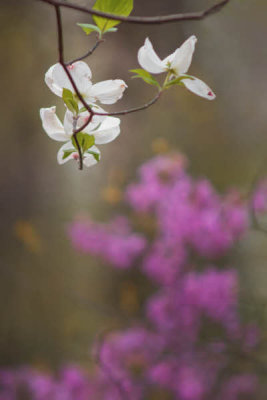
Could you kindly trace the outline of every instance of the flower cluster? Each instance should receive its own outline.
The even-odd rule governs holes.
[[[113,104],[121,98],[127,85],[121,79],[109,80],[92,84],[92,74],[88,65],[81,60],[68,65],[58,63],[49,68],[45,76],[45,81],[51,91],[56,95],[62,98],[67,108],[63,125],[56,115],[56,107],[44,108],[40,110],[43,127],[49,137],[57,141],[65,142],[58,152],[57,160],[60,165],[72,159],[78,160],[88,167],[97,163],[100,158],[100,152],[96,145],[106,144],[115,139],[120,134],[120,119],[111,116],[102,109],[98,103],[105,104]],[[195,49],[195,45],[197,40],[195,36],[191,36],[173,53],[163,60],[157,56],[149,39],[147,38],[144,45],[138,50],[138,61],[143,69],[131,70],[137,75],[133,76],[142,79],[146,82],[157,87],[158,91],[157,100],[161,92],[175,85],[183,86],[195,94],[209,100],[215,99],[215,94],[204,82],[193,76],[187,74]],[[149,73],[156,74],[165,73],[166,77],[162,85]],[[126,110],[122,113],[126,114],[132,110]]]
[[[193,55],[195,50],[195,46],[197,39],[194,35],[190,37],[178,48],[170,55],[163,60],[160,59],[154,50],[154,49],[148,37],[138,53],[138,60],[143,69],[150,73],[155,74],[167,73],[167,76],[164,85],[167,88],[173,85],[179,85],[184,86],[189,90],[195,94],[208,100],[214,100],[216,96],[210,88],[201,80],[193,76],[186,74],[191,64]]]
[[[73,224],[69,232],[73,244],[76,250],[86,253],[88,252],[101,258],[105,261],[113,264],[122,269],[130,267],[138,256],[144,249],[146,245],[146,241],[143,236],[132,232],[130,225],[127,219],[119,216],[108,224],[100,224],[89,220],[85,221],[78,221]]]
[[[85,400],[89,398],[103,400],[226,400],[255,399],[260,387],[258,372],[254,363],[256,351],[260,343],[260,332],[255,320],[244,324],[239,309],[239,279],[237,270],[225,265],[227,255],[249,227],[249,212],[248,205],[253,203],[259,212],[266,203],[266,184],[261,184],[249,200],[244,200],[235,190],[221,196],[206,179],[192,179],[186,170],[186,160],[180,154],[169,156],[158,156],[143,165],[139,170],[138,182],[129,185],[126,189],[125,199],[136,216],[135,221],[142,221],[149,214],[148,220],[152,222],[148,235],[133,232],[129,218],[119,216],[107,224],[81,220],[74,221],[69,228],[69,235],[75,249],[98,257],[119,269],[139,268],[154,285],[156,291],[145,301],[143,322],[135,323],[128,329],[109,333],[95,344],[93,353],[97,362],[93,372],[87,375],[75,367],[64,368],[57,378],[25,369],[0,371],[0,400],[27,398],[34,400]]]
[[[77,143],[74,138],[75,131],[81,130],[76,138],[79,144],[82,155],[84,165],[88,167],[97,163],[100,158],[100,152],[96,145],[106,144],[114,140],[120,134],[120,119],[111,116],[105,115],[105,111],[96,103],[109,104],[113,104],[121,98],[126,87],[127,87],[124,81],[118,79],[114,80],[109,80],[93,84],[91,80],[92,74],[88,65],[82,61],[77,61],[67,67],[70,74],[84,100],[90,107],[93,113],[88,112],[79,99],[70,80],[61,64],[56,64],[49,68],[45,76],[45,82],[53,93],[60,97],[62,97],[66,107],[66,111],[63,125],[56,115],[56,107],[44,108],[40,109],[40,115],[42,120],[43,128],[50,138],[60,142],[64,142],[63,146],[59,149],[57,157],[58,163],[62,164],[70,160],[79,160],[79,155]]]
[[[128,255],[124,267],[138,267],[159,289],[146,301],[145,308],[146,321],[127,330],[108,335],[98,349],[99,370],[91,382],[96,399],[119,400],[126,398],[132,400],[146,399],[203,400],[242,399],[244,394],[250,399],[255,398],[259,383],[254,369],[250,363],[260,338],[259,331],[253,321],[249,324],[243,323],[239,310],[239,283],[237,270],[223,265],[228,253],[249,227],[249,214],[248,205],[235,190],[223,195],[218,194],[206,179],[193,180],[186,171],[186,160],[180,155],[156,157],[143,165],[139,171],[139,181],[127,186],[125,199],[138,216],[150,215],[153,229],[148,238],[135,252],[135,256],[131,257],[124,248],[131,247],[133,233],[128,226],[118,246],[118,230],[110,229],[113,223],[100,226],[90,221],[87,225],[77,221],[72,224],[69,231],[71,239],[76,249],[103,257],[116,268],[122,267],[112,252],[113,243],[115,254],[120,247],[122,260]],[[97,248],[97,241],[102,249]]]
[[[92,390],[88,377],[84,371],[79,367],[70,365],[63,368],[56,378],[49,374],[39,372],[35,370],[24,367],[21,367],[15,370],[11,369],[0,369],[0,400],[18,400],[22,399],[43,400],[87,400],[91,398]]]

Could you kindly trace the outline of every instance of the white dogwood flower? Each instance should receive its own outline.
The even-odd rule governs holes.
[[[72,139],[74,127],[77,129],[81,128],[88,119],[90,114],[87,112],[83,112],[76,117],[68,110],[66,111],[63,125],[56,114],[56,106],[48,108],[43,108],[40,110],[40,114],[44,130],[50,138],[57,141],[66,142],[60,149],[57,158],[60,165],[72,159],[79,159],[78,153],[74,146]],[[82,135],[85,135],[86,138],[90,140],[90,146],[83,151],[83,155],[84,165],[89,166],[95,164],[100,157],[100,152],[95,144],[99,145],[108,143],[114,140],[120,133],[120,119],[115,117],[94,115],[91,122],[82,130]],[[101,112],[105,111],[98,107],[97,110]]]
[[[213,100],[216,97],[212,90],[202,81],[195,77],[186,74],[191,64],[197,38],[195,36],[191,36],[177,49],[169,56],[162,60],[158,57],[148,37],[143,45],[138,52],[138,60],[143,69],[153,74],[159,74],[165,72],[170,72],[170,79],[175,78],[181,78],[181,81],[187,89],[196,94],[209,100]]]
[[[89,105],[98,101],[104,104],[113,104],[119,100],[122,96],[124,91],[127,87],[126,83],[122,80],[119,79],[103,81],[95,84],[91,83],[92,74],[88,65],[84,61],[79,61],[72,64],[67,67],[79,91],[85,100]],[[63,88],[70,90],[71,92],[75,94],[73,87],[65,71],[60,63],[57,63],[49,68],[45,75],[45,82],[53,93],[62,98]]]

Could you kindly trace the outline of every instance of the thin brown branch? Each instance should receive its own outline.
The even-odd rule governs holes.
[[[149,17],[130,16],[126,17],[107,13],[96,10],[60,0],[37,0],[56,6],[60,6],[82,12],[91,15],[108,18],[112,20],[117,20],[121,22],[137,24],[162,24],[176,22],[184,21],[201,20],[219,11],[231,1],[229,0],[222,0],[217,3],[208,9],[197,12],[187,13],[182,13],[163,16]]]
[[[124,115],[140,111],[148,108],[157,102],[161,95],[162,91],[159,91],[155,97],[152,100],[145,104],[141,106],[133,108],[120,111],[113,112],[107,113],[99,113],[95,111],[94,112],[95,115],[106,116],[113,116]]]
[[[68,62],[69,63],[64,63],[68,66],[78,61],[84,60],[86,58],[93,54],[93,53],[98,47],[103,41],[104,43],[104,39],[100,39],[98,38],[95,44],[87,53],[82,56]]]

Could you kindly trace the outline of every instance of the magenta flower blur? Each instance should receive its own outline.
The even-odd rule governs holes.
[[[254,191],[252,198],[252,205],[255,211],[256,212],[261,213],[265,213],[267,210],[267,179],[263,179],[263,180],[259,182]]]
[[[133,233],[127,220],[122,217],[117,218],[107,225],[93,222],[89,220],[85,221],[77,221],[72,224],[69,230],[70,237],[75,248],[79,251],[86,253],[90,253],[101,258],[119,268],[128,268],[144,249],[146,245],[146,241],[142,235]]]
[[[180,400],[244,400],[255,400],[260,386],[253,362],[253,353],[260,344],[261,335],[256,320],[244,322],[239,308],[239,278],[237,270],[233,269],[226,257],[249,228],[250,212],[249,206],[252,202],[256,211],[265,211],[267,190],[266,182],[262,184],[249,200],[245,201],[236,190],[220,195],[207,179],[193,179],[186,171],[186,160],[180,155],[154,157],[138,170],[138,181],[126,187],[125,199],[131,210],[131,221],[136,215],[139,222],[148,213],[151,229],[135,233],[128,217],[120,216],[107,223],[100,223],[89,220],[77,220],[71,223],[68,232],[72,245],[77,251],[98,257],[116,269],[134,268],[146,277],[154,291],[145,301],[142,320],[133,322],[128,328],[109,333],[95,344],[93,352],[98,364],[88,376],[76,367],[64,368],[57,378],[30,371],[1,371],[0,376],[0,400],[15,400],[18,387],[24,386],[30,400]]]
[[[70,235],[73,245],[77,250],[96,255],[112,264],[116,268],[138,268],[151,281],[159,287],[147,300],[145,306],[145,319],[139,326],[108,335],[98,350],[99,370],[94,379],[95,397],[105,400],[120,400],[126,398],[130,400],[156,399],[193,400],[223,400],[227,399],[236,400],[247,390],[252,399],[258,387],[254,372],[248,369],[243,375],[237,370],[227,374],[232,365],[231,346],[237,347],[247,357],[259,343],[259,330],[255,324],[243,324],[239,310],[239,281],[237,271],[231,268],[222,268],[223,259],[248,230],[250,213],[248,205],[237,191],[231,191],[224,195],[219,194],[206,179],[192,179],[186,171],[186,160],[180,155],[154,157],[138,169],[138,182],[128,185],[125,196],[126,201],[136,215],[150,214],[153,234],[144,239],[144,234],[134,233],[127,218],[122,216],[107,224],[100,224],[92,222],[73,222],[70,228]],[[257,200],[262,206],[265,193],[262,188]]]

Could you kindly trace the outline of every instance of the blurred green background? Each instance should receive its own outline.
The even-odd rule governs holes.
[[[148,35],[162,58],[171,53],[192,33],[199,38],[190,73],[202,79],[212,87],[217,95],[216,101],[208,102],[181,88],[174,88],[163,95],[161,101],[147,111],[122,117],[122,133],[116,141],[101,148],[102,160],[98,166],[81,172],[71,163],[58,167],[56,160],[58,144],[48,139],[41,126],[38,109],[60,104],[60,100],[50,92],[43,80],[46,70],[57,61],[57,48],[54,8],[37,1],[0,0],[1,98],[0,99],[2,144],[0,149],[1,217],[0,344],[0,361],[3,365],[29,363],[55,366],[67,360],[87,362],[90,345],[101,328],[120,325],[120,313],[135,315],[138,305],[140,287],[133,286],[130,275],[115,272],[87,256],[77,254],[71,247],[66,234],[67,225],[76,215],[89,215],[94,219],[105,220],[116,212],[121,212],[124,206],[117,204],[123,185],[135,176],[136,167],[159,150],[167,148],[181,150],[190,159],[190,170],[195,176],[207,176],[220,191],[234,185],[246,193],[255,174],[264,165],[267,149],[267,93],[266,0],[234,0],[225,9],[201,22],[189,22],[150,27],[146,26],[120,25],[118,33],[108,35],[106,41],[88,61],[93,73],[94,82],[115,78],[124,79],[129,86],[123,99],[108,110],[118,110],[142,104],[154,97],[154,89],[138,80],[131,80],[128,70],[137,67],[137,51]],[[242,288],[250,308],[267,301],[266,235],[252,231],[242,242],[233,256],[232,264],[240,269]],[[94,43],[93,35],[86,37],[75,22],[91,22],[84,15],[70,11],[63,11],[66,59],[74,58],[86,52]],[[215,2],[210,0],[135,0],[135,15],[158,15],[176,12],[201,10]],[[92,1],[82,0],[76,3],[90,6]]]

